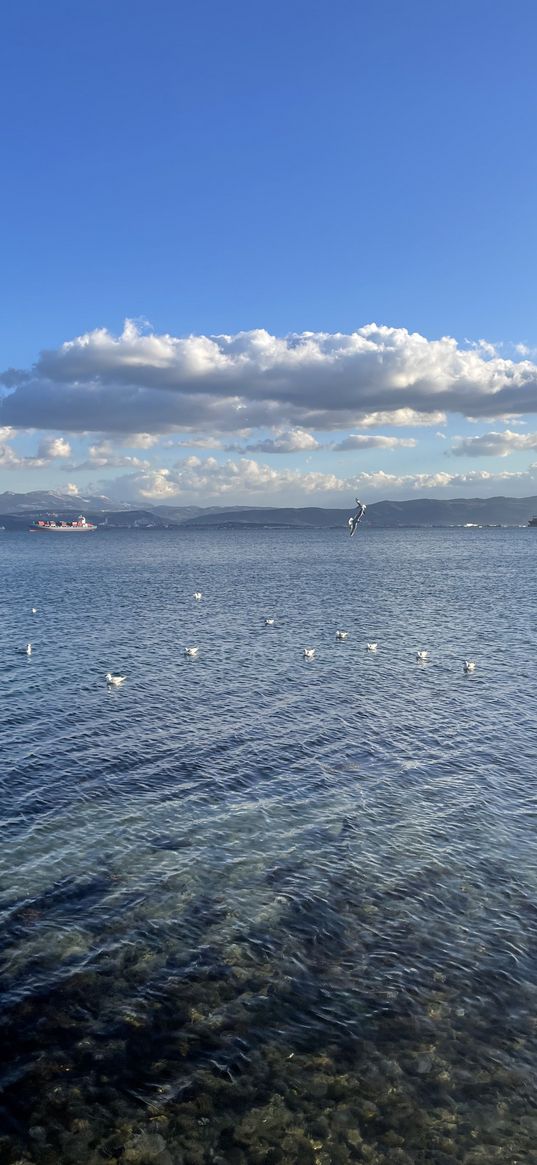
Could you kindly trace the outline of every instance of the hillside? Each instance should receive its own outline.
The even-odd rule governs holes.
[[[334,509],[318,507],[268,507],[144,505],[143,509],[136,503],[117,503],[104,496],[63,495],[52,491],[32,491],[26,494],[7,492],[0,494],[0,524],[10,529],[23,529],[37,517],[69,517],[81,513],[101,527],[146,528],[266,527],[281,528],[342,528],[353,510],[352,499],[347,507]],[[466,524],[524,526],[537,511],[537,497],[516,498],[498,496],[489,498],[445,499],[418,498],[402,501],[383,501],[368,503],[363,527],[376,528],[462,526]]]
[[[368,504],[363,527],[410,527],[463,526],[468,523],[483,525],[526,525],[530,517],[537,512],[537,496],[526,498],[511,498],[505,497],[439,500],[423,498],[399,502],[384,501]],[[194,518],[184,520],[182,524],[192,527],[221,526],[259,526],[315,528],[338,527],[345,524],[352,510],[351,506],[345,509],[301,508],[269,508],[201,514]]]

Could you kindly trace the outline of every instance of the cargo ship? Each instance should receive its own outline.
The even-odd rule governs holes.
[[[30,528],[29,532],[39,532],[43,531],[60,532],[83,532],[94,531],[97,529],[96,525],[87,522],[86,518],[81,515],[75,520],[70,521],[37,519]]]

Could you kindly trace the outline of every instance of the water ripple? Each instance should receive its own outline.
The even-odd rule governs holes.
[[[533,605],[533,531],[365,531],[357,547],[341,534],[280,531],[104,533],[75,546],[4,533],[1,548],[5,594],[0,639],[3,687],[0,886],[2,1039],[0,1160],[13,1164],[125,1162],[335,1165],[355,1161],[406,1165],[535,1161],[537,951],[536,734],[533,715],[537,627]],[[109,691],[103,678],[108,670],[126,671],[126,685]],[[479,660],[475,675],[461,672],[466,655]],[[15,653],[30,638],[35,646],[31,658]],[[184,659],[186,643],[199,645],[199,657]],[[303,644],[316,646],[316,659],[303,660]],[[416,664],[416,649],[428,649],[428,663]],[[334,640],[340,626],[349,629],[348,641]],[[364,649],[372,638],[380,644],[375,656]]]

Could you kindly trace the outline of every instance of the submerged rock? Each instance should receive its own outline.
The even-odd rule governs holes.
[[[287,1129],[293,1122],[293,1115],[287,1108],[281,1096],[276,1094],[265,1106],[251,1109],[243,1118],[235,1129],[235,1138],[238,1143],[249,1147],[280,1144]]]
[[[183,1158],[175,1152],[173,1158],[169,1152],[166,1142],[160,1133],[143,1131],[135,1135],[126,1145],[123,1156],[124,1162],[138,1163],[142,1165],[154,1165],[182,1165]]]

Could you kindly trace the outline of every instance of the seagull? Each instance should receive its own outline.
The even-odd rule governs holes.
[[[469,673],[475,671],[476,667],[476,661],[471,661],[465,660],[463,664],[463,669],[465,673]]]
[[[348,631],[338,630],[336,632],[336,639],[341,640],[345,640],[348,636]]]
[[[199,649],[197,646],[186,646],[184,652],[185,656],[194,657],[198,655]]]
[[[425,650],[418,650],[416,654],[416,661],[421,662],[427,661],[429,652]]]
[[[305,647],[303,651],[303,654],[305,658],[309,659],[313,659],[315,656],[315,648],[309,648]]]
[[[203,597],[202,593],[201,591],[198,591],[194,592],[193,596],[196,601],[200,601]]]
[[[32,655],[32,645],[33,644],[29,643],[23,647],[19,649],[18,649],[20,653],[28,655]]]
[[[36,614],[37,612],[37,608],[33,607],[32,606],[31,612],[32,614]]]
[[[366,650],[369,652],[376,652],[377,650],[377,646],[378,646],[376,642],[371,642],[366,644]]]
[[[351,538],[355,533],[358,525],[365,513],[367,507],[356,498],[355,500],[357,508],[356,514],[352,516],[348,519],[348,524]]]
[[[125,682],[127,676],[119,674],[107,672],[106,677],[105,676],[108,686],[119,686]]]
[[[275,621],[274,618],[270,617],[271,618],[265,618],[264,622],[265,626],[273,626]]]

